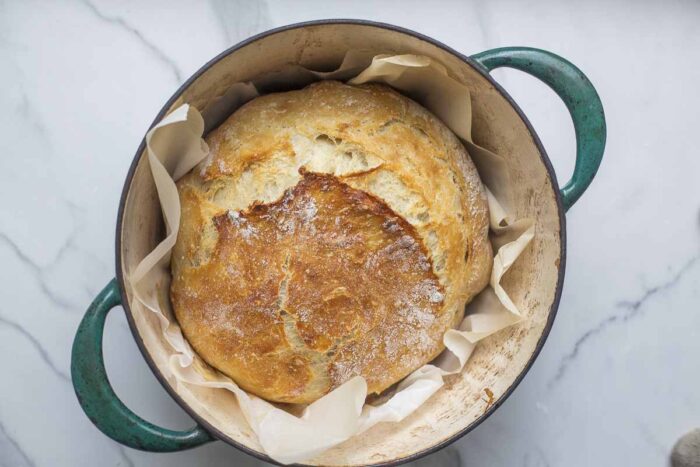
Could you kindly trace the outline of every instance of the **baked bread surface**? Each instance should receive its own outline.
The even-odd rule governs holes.
[[[382,84],[352,86],[325,80],[298,91],[265,95],[247,103],[207,136],[210,157],[177,183],[181,205],[181,223],[172,257],[171,297],[175,315],[188,341],[201,358],[246,390],[273,402],[310,403],[357,374],[366,377],[369,393],[380,393],[443,351],[442,334],[463,319],[464,307],[488,282],[492,263],[486,198],[479,177],[462,144],[438,119],[416,103]]]

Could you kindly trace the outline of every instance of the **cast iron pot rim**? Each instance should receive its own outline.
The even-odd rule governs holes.
[[[344,24],[375,27],[409,35],[438,47],[462,60],[485,78],[505,98],[525,124],[538,150],[556,193],[556,202],[559,216],[560,238],[560,259],[555,296],[551,306],[543,332],[527,364],[500,398],[478,418],[466,427],[451,436],[428,448],[405,457],[386,462],[371,464],[371,467],[395,466],[416,460],[435,452],[456,441],[477,427],[500,407],[520,383],[528,372],[541,351],[550,332],[556,315],[561,297],[566,263],[566,231],[565,214],[555,172],[543,146],[528,119],[510,95],[479,65],[469,57],[434,39],[420,33],[401,27],[385,23],[356,19],[327,19],[295,23],[265,31],[249,38],[227,49],[209,61],[184,82],[163,106],[150,126],[149,130],[163,118],[170,107],[195,80],[225,57],[234,52],[263,38],[285,31],[313,26]],[[116,276],[118,280],[121,300],[130,329],[138,347],[155,376],[166,391],[184,411],[216,438],[258,459],[278,465],[282,465],[269,457],[236,441],[223,433],[194,411],[167,382],[148,352],[136,326],[125,291],[125,281],[122,273],[121,250],[121,233],[126,202],[134,174],[146,145],[145,136],[138,148],[127,174],[119,203],[116,230]]]

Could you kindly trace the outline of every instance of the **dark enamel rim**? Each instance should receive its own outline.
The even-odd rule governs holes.
[[[198,77],[225,57],[239,49],[268,36],[289,30],[320,25],[345,24],[368,26],[389,30],[412,36],[436,46],[459,58],[488,80],[512,106],[526,126],[535,144],[557,194],[556,199],[559,217],[561,251],[556,290],[545,327],[535,349],[525,367],[501,397],[477,419],[467,427],[448,438],[429,448],[406,457],[383,463],[372,464],[373,467],[395,466],[418,459],[435,452],[459,439],[477,427],[506,401],[528,372],[542,349],[552,327],[558,308],[562,292],[566,262],[566,231],[565,214],[555,172],[542,144],[532,126],[520,108],[504,89],[485,71],[471,59],[440,42],[417,32],[389,24],[364,20],[348,19],[330,19],[297,23],[277,28],[258,34],[231,47],[218,55],[203,66],[184,83],[180,87],[164,105],[150,126],[149,130],[166,115],[167,111],[175,101]],[[146,349],[133,319],[126,294],[121,259],[121,232],[126,201],[133,177],[146,143],[144,137],[135,155],[127,174],[119,203],[116,231],[116,271],[122,302],[130,329],[140,350],[153,373],[164,388],[183,410],[215,437],[254,457],[273,464],[281,465],[267,456],[235,441],[227,436],[198,415],[170,386],[160,372]]]

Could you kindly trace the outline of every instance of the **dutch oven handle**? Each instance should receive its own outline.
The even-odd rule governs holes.
[[[591,183],[600,165],[604,151],[606,139],[606,128],[604,112],[600,99],[594,87],[584,74],[574,65],[562,57],[540,49],[521,47],[506,47],[489,50],[470,57],[488,72],[501,67],[513,68],[529,74],[539,79],[553,89],[564,102],[570,113],[574,125],[577,145],[576,160],[573,176],[560,191],[564,208],[567,211],[580,197]]]
[[[94,300],[83,317],[76,334],[72,348],[71,367],[72,382],[81,407],[92,422],[105,434],[119,443],[137,449],[154,452],[171,452],[192,448],[214,440],[206,430],[198,425],[187,431],[176,431],[159,427],[141,418],[126,407],[113,391],[108,379],[103,360],[102,339],[106,316],[111,309],[122,304],[116,279],[112,279]]]

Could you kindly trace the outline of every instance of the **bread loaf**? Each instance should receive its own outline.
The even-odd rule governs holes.
[[[438,355],[443,350],[442,335],[462,319],[465,305],[488,283],[493,256],[488,238],[488,210],[485,194],[476,170],[461,142],[433,115],[413,101],[386,86],[376,84],[353,86],[326,80],[300,90],[261,96],[243,106],[207,137],[210,157],[177,183],[181,205],[181,224],[172,257],[171,297],[175,315],[188,341],[201,358],[249,392],[274,402],[310,403],[357,374],[365,377],[370,393],[380,393]]]

